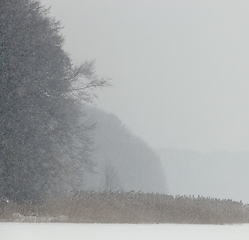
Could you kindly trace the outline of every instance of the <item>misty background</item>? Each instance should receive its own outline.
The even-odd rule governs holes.
[[[235,199],[249,202],[249,194],[246,186],[249,179],[247,175],[249,150],[249,94],[248,71],[249,54],[248,11],[249,1],[182,1],[159,1],[140,0],[117,1],[105,0],[97,1],[41,0],[42,4],[52,6],[51,13],[65,26],[62,31],[66,39],[65,48],[75,62],[85,59],[96,59],[97,72],[101,76],[111,77],[113,87],[97,94],[99,98],[96,102],[98,107],[117,116],[131,132],[143,139],[146,143],[157,151],[165,168],[169,193],[174,194],[191,194]]]

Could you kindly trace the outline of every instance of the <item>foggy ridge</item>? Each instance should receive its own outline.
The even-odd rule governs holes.
[[[237,201],[241,200],[246,203],[249,203],[248,185],[249,179],[248,171],[249,167],[249,152],[239,152],[217,151],[204,154],[195,151],[179,150],[175,150],[166,148],[164,149],[158,149],[157,152],[159,154],[166,173],[169,193],[175,195],[200,195],[208,198],[208,196],[217,198],[232,199]]]

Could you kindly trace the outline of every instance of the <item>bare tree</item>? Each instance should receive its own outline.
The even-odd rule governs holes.
[[[107,162],[105,166],[104,173],[104,178],[101,186],[101,190],[104,191],[108,191],[106,192],[113,191],[120,191],[122,189],[121,187],[119,178],[117,172],[113,166],[110,162]]]

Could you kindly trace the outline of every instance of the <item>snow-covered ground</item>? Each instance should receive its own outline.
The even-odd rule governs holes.
[[[186,240],[190,239],[192,240],[196,239],[201,240],[233,240],[237,239],[242,240],[249,239],[249,224],[237,225],[189,225],[167,224],[142,225],[106,224],[80,224],[46,223],[0,223],[0,239],[3,240],[69,240],[91,240],[95,239],[106,240],[131,240],[135,239],[150,240],[154,239],[161,240],[159,239],[179,240],[183,239]]]

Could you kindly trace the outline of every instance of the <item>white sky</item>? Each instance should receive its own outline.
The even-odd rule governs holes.
[[[65,27],[62,34],[67,38],[65,48],[75,62],[80,63],[87,59],[96,59],[97,72],[100,76],[113,78],[112,82],[113,87],[99,93],[99,98],[96,102],[99,107],[117,115],[131,131],[142,138],[151,146],[155,148],[173,148],[206,151],[221,149],[234,151],[249,150],[249,0],[243,0],[138,0],[40,0],[47,6],[52,6],[51,15],[56,17]]]

